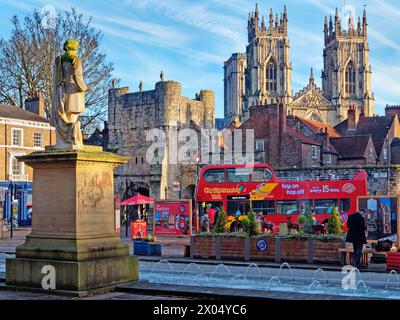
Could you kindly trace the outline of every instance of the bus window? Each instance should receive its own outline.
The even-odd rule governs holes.
[[[267,215],[274,214],[275,214],[275,201],[271,200],[265,200],[263,201],[252,201],[252,207],[255,212],[263,214],[269,214]]]
[[[306,208],[309,208],[310,212],[310,214],[313,210],[313,200],[301,200],[302,204],[302,214],[305,214],[306,212]]]
[[[337,206],[338,202],[337,199],[317,199],[319,200],[315,200],[315,212],[319,214],[331,214],[334,206]]]
[[[207,170],[204,175],[204,177],[207,182],[214,183],[223,183],[225,180],[225,174],[223,169],[215,169],[210,170]]]
[[[253,171],[253,182],[266,182],[272,179],[272,173],[269,169],[265,168],[255,168]]]
[[[346,198],[348,199],[340,199],[340,210],[347,213],[348,212],[350,211],[350,199]]]
[[[296,200],[287,200],[283,201],[277,201],[277,209],[278,214],[298,214],[299,212],[299,202]]]
[[[246,168],[239,168],[235,169],[227,169],[227,172],[228,182],[241,182],[243,183],[250,182],[250,173],[248,169]]]
[[[250,207],[249,200],[228,200],[227,204],[228,210],[228,215],[233,215],[235,216],[239,210],[241,215],[246,215],[249,211]]]

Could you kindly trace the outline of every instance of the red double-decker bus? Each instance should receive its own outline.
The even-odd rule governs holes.
[[[333,207],[337,206],[345,222],[348,215],[355,212],[357,208],[357,197],[367,195],[366,170],[361,170],[353,175],[340,177],[334,176],[318,177],[318,180],[302,181],[287,181],[277,178],[272,168],[266,164],[256,164],[251,166],[241,165],[207,165],[201,172],[196,190],[196,207],[199,213],[210,205],[214,207],[219,207],[223,206],[228,215],[248,214],[250,207],[257,213],[263,216],[266,221],[272,222],[276,225],[286,222],[289,215],[292,222],[296,222],[299,215],[304,214],[307,207],[314,213],[318,223],[325,223],[330,216]]]

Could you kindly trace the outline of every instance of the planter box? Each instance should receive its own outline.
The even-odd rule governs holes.
[[[325,241],[327,242],[317,240],[313,240],[313,261],[319,263],[328,263],[339,264],[341,260],[340,259],[340,252],[338,252],[338,248],[340,248],[342,243],[340,240],[333,240]]]
[[[244,246],[245,238],[221,238],[221,259],[223,259],[244,260]]]
[[[216,238],[214,237],[205,237],[193,236],[192,239],[194,247],[194,252],[193,254],[194,258],[201,258],[208,259],[212,258],[215,259],[216,257]]]
[[[340,264],[340,254],[338,250],[341,246],[341,240],[332,240],[326,241],[303,239],[290,239],[270,237],[263,236],[247,238],[235,237],[211,237],[193,236],[192,241],[193,246],[193,258],[232,260],[269,261],[315,263],[329,263]]]
[[[134,255],[143,255],[148,256],[155,255],[160,256],[161,254],[161,244],[157,244],[146,241],[134,241],[133,249],[134,253]]]
[[[280,251],[281,253],[281,258],[282,262],[290,261],[303,262],[307,262],[307,256],[308,258],[307,252],[308,240],[296,239],[286,239],[282,238],[280,239],[281,245]]]
[[[275,246],[276,242],[274,237],[254,237],[250,239],[250,260],[254,260],[254,261],[258,260],[263,261],[275,261],[275,253],[276,248]],[[264,240],[267,245],[266,250],[262,250],[265,249],[259,245],[258,247],[257,244],[260,240]]]

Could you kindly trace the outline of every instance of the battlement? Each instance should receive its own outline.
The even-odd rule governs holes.
[[[385,115],[388,116],[392,116],[396,115],[400,116],[400,105],[387,105],[385,109]]]
[[[400,110],[400,105],[387,105],[385,109],[386,110]]]
[[[156,91],[173,92],[174,92],[180,95],[181,91],[181,83],[180,83],[176,81],[161,81],[156,83],[155,88]]]
[[[129,86],[124,86],[126,87],[114,88],[109,89],[109,95],[113,95],[118,96],[126,94],[130,92],[130,90]]]

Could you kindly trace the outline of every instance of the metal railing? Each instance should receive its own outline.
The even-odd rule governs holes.
[[[318,176],[312,175],[304,177],[284,176],[282,176],[278,175],[278,178],[282,181],[335,181],[346,180],[350,180],[354,178],[354,174],[347,174],[345,175],[320,175]]]

